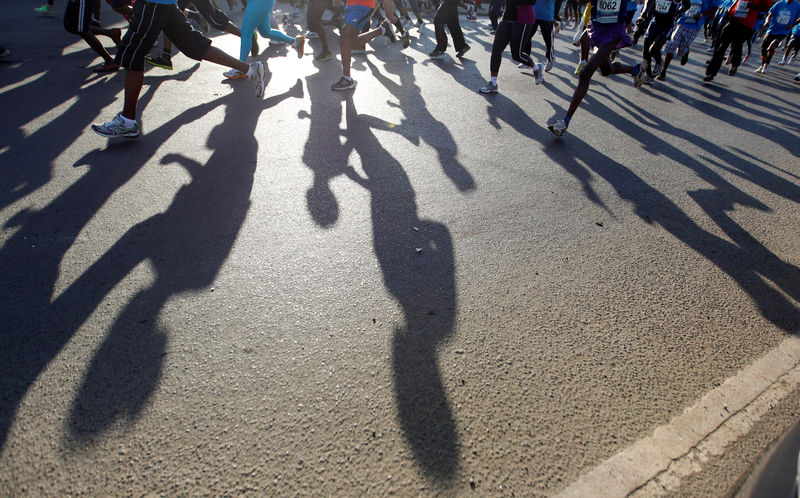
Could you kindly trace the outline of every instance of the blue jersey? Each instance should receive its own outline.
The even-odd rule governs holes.
[[[554,21],[555,0],[536,0],[534,7],[535,14],[536,20],[547,21]]]
[[[795,23],[800,15],[800,4],[797,0],[787,4],[786,0],[781,0],[775,3],[769,12],[770,22],[766,33],[776,35],[786,35],[789,31],[789,27]]]
[[[690,6],[683,14],[679,22],[680,24],[692,29],[701,29],[705,21],[705,17],[702,16],[698,19],[694,19],[698,14],[702,14],[713,8],[712,0],[690,0],[691,2]]]

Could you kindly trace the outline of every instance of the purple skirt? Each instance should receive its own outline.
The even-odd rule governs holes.
[[[590,38],[590,45],[593,47],[599,47],[611,42],[619,41],[615,49],[619,49],[632,46],[632,41],[627,32],[625,23],[621,22],[614,24],[602,24],[591,21],[588,26],[587,30]]]

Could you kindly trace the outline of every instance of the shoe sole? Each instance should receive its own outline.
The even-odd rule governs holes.
[[[555,130],[553,125],[548,125],[548,129],[555,135],[559,137],[563,136],[566,134],[566,130],[559,132],[556,130]]]

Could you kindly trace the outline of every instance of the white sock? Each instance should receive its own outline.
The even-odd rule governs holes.
[[[132,127],[136,125],[136,120],[132,120],[120,114],[120,117],[123,123],[126,127]]]
[[[497,77],[495,76],[491,76],[490,78],[490,82],[494,85],[497,85]]]
[[[343,75],[344,78],[348,81],[352,81],[352,77],[350,76]]]
[[[252,78],[255,72],[255,63],[250,63],[249,66],[247,73],[246,73],[248,78]]]

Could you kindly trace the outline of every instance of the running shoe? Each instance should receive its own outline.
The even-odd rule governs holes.
[[[558,136],[562,136],[566,134],[567,129],[567,125],[563,119],[557,119],[548,124],[548,128],[554,135]]]
[[[760,68],[760,74],[765,74],[766,72],[767,67],[768,66],[764,65]]]
[[[0,44],[0,59],[4,58],[10,55],[11,54],[10,50],[5,47],[4,45]]]
[[[256,95],[258,99],[262,98],[264,94],[266,85],[266,70],[262,61],[258,61],[250,65],[247,75],[254,82]]]
[[[660,81],[665,81],[666,79],[666,71],[662,71],[661,73],[656,76],[656,79]]]
[[[93,131],[102,136],[108,138],[136,138],[142,133],[136,121],[130,126],[126,125],[120,113],[118,113],[112,120],[101,125],[99,124],[94,124],[90,127]]]
[[[162,54],[154,58],[147,54],[144,59],[146,63],[153,66],[168,70],[173,70],[173,66],[171,62],[171,57],[164,54]]]
[[[704,83],[705,82],[709,82],[713,81],[714,77],[715,76],[708,75],[703,78]]]
[[[550,72],[552,69],[554,62],[554,56],[553,58],[547,59],[547,62],[544,69],[545,72]]]
[[[633,66],[632,74],[634,87],[640,88],[644,81],[646,73],[641,62]]]
[[[400,39],[402,44],[402,48],[405,49],[409,47],[410,45],[410,37],[408,31],[406,31],[401,37]]]
[[[534,81],[535,85],[540,85],[544,80],[544,66],[540,63],[536,63],[532,68],[534,76]]]
[[[463,48],[456,53],[456,56],[459,58],[463,57],[471,48],[471,46],[469,45],[465,45]]]
[[[445,54],[445,52],[438,50],[434,50],[428,54],[431,59],[441,59]]]
[[[342,78],[331,86],[331,89],[334,90],[340,91],[352,89],[356,88],[356,80],[342,76]]]
[[[680,61],[680,65],[684,65],[688,62],[689,54],[691,52],[687,51],[683,56],[682,54]]]
[[[35,13],[41,16],[43,16],[50,17],[54,15],[53,10],[53,9],[49,4],[44,4],[39,7],[33,9]]]
[[[319,38],[319,34],[313,31],[309,31],[304,34],[306,39],[315,39]]]
[[[230,70],[223,73],[223,76],[228,79],[234,80],[247,78],[247,74],[240,71],[236,69],[230,69]]]
[[[653,70],[653,74],[656,75],[660,75],[663,69],[663,61],[660,61],[656,63]]]
[[[316,61],[321,61],[319,62],[327,61],[332,59],[332,55],[329,51],[325,51],[313,59]]]
[[[793,78],[794,80],[795,81],[800,81],[800,73],[799,73]]]
[[[495,29],[491,29],[489,32],[490,35],[494,35],[496,34],[496,30]]]
[[[652,75],[646,74],[643,83],[645,85],[652,85],[654,78]]]
[[[302,58],[304,54],[305,38],[302,34],[301,36],[297,36],[291,46],[297,51],[298,58]]]
[[[728,73],[730,76],[734,76],[736,73],[738,69],[738,66],[731,66],[731,67],[728,72]]]
[[[579,75],[582,71],[587,65],[589,61],[583,60],[581,61],[580,61],[576,68],[574,72],[574,74]]]
[[[777,63],[780,65],[785,65],[786,63],[786,59],[785,57],[781,59],[782,60]]]
[[[479,89],[480,92],[485,94],[492,93],[498,93],[498,88],[497,84],[493,83],[490,80],[487,84]]]

